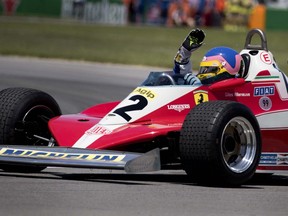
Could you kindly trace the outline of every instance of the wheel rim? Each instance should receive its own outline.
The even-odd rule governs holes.
[[[23,142],[23,138],[26,145],[48,145],[51,138],[51,135],[48,128],[48,122],[51,118],[55,116],[55,113],[48,107],[44,105],[37,105],[28,110],[24,115],[23,118],[21,118],[16,126],[15,131],[17,132],[17,136],[19,140]]]
[[[222,156],[227,167],[232,171],[236,173],[241,173],[247,170],[251,165],[254,161],[257,147],[257,142],[255,132],[253,127],[250,122],[246,119],[242,117],[235,117],[228,122],[225,127],[222,134],[221,141],[221,146]]]

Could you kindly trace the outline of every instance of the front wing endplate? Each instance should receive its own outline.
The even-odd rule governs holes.
[[[127,152],[104,150],[98,150],[74,148],[52,147],[14,146],[8,146],[0,145],[0,170],[2,165],[41,166],[63,167],[86,168],[109,169],[123,169],[128,173],[156,171],[160,170],[160,153],[158,148],[144,154]]]

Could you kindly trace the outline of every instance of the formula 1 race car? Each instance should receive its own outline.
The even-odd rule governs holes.
[[[59,106],[51,96],[41,91],[24,88],[10,88],[0,91],[0,144],[0,168],[5,171],[32,172],[40,171],[48,166],[115,169],[124,169],[128,172],[154,171],[167,168],[172,169],[180,168],[184,169],[194,182],[203,183],[237,185],[243,184],[253,176],[255,171],[271,173],[288,170],[288,142],[285,135],[288,131],[288,80],[286,76],[277,66],[272,54],[267,48],[267,42],[265,34],[260,29],[252,29],[247,35],[245,45],[241,53],[245,63],[245,70],[236,78],[227,79],[208,85],[185,85],[181,75],[176,75],[171,72],[151,72],[146,80],[134,90],[121,102],[112,102],[93,106],[77,114],[62,115]],[[261,43],[256,45],[251,43],[253,36],[259,36]]]

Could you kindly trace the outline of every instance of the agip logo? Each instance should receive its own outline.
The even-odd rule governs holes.
[[[15,12],[20,2],[20,0],[1,0],[2,6],[3,7],[3,11],[4,15],[13,15]]]
[[[137,87],[139,88],[136,88],[133,92],[137,93],[147,98],[148,99],[154,99],[156,96],[156,94],[150,90],[145,88]]]

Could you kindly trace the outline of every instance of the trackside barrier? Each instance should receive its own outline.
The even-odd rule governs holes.
[[[122,0],[0,0],[0,14],[7,15],[33,16],[48,17],[57,17],[67,19],[75,19],[86,22],[90,22],[110,24],[126,24],[126,10],[125,6],[122,2]]]
[[[52,17],[68,19],[76,19],[85,22],[91,22],[109,24],[125,25],[127,22],[127,9],[122,0],[0,0],[0,15],[10,15],[29,16]],[[276,1],[272,0],[267,0],[267,5],[259,5],[255,7],[250,18],[250,28],[258,28],[268,30],[288,30],[288,0],[280,0]],[[151,0],[147,0],[148,3]]]

